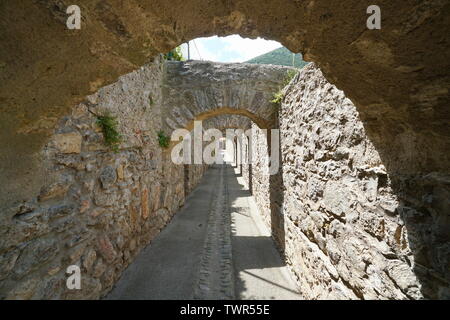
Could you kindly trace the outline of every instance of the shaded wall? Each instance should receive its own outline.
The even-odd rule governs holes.
[[[253,166],[253,193],[264,220],[272,227],[274,239],[279,238],[278,232],[283,232],[285,258],[295,275],[306,299],[395,299],[450,298],[450,273],[448,268],[450,255],[449,182],[448,171],[434,171],[436,159],[446,160],[445,149],[440,145],[428,145],[426,152],[417,148],[418,138],[402,130],[379,131],[386,126],[375,119],[363,122],[352,102],[339,90],[328,82],[313,64],[303,69],[286,90],[286,97],[279,112],[282,162],[282,186],[276,186],[283,195],[280,213],[284,218],[284,231],[273,228],[270,218],[273,214],[268,206],[272,190],[267,190],[267,175],[262,174],[258,165]],[[256,130],[255,158],[260,158],[266,153],[265,136]]]

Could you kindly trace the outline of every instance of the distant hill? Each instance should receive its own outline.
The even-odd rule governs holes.
[[[286,66],[293,66],[292,62],[293,58],[293,53],[284,47],[282,47],[272,51],[254,58],[247,61],[245,63],[262,64],[270,64]],[[303,61],[301,53],[295,55],[294,66],[298,68],[301,68],[307,64],[307,62]]]

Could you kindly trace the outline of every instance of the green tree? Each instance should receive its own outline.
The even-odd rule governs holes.
[[[178,47],[177,47],[166,54],[165,55],[165,59],[168,60],[181,61],[185,61],[185,59],[183,56],[182,51],[180,46]]]

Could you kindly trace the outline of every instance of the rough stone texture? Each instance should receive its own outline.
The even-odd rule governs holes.
[[[59,119],[54,133],[40,153],[41,166],[47,170],[46,179],[34,177],[41,186],[37,193],[31,194],[3,210],[0,220],[0,299],[96,299],[108,292],[123,270],[140,250],[151,241],[170,220],[173,215],[184,202],[185,196],[198,182],[206,167],[202,165],[184,167],[175,165],[170,160],[170,154],[158,145],[157,132],[162,128],[161,107],[161,86],[164,64],[158,60],[121,78],[117,83],[103,88],[72,109],[72,113]],[[117,153],[110,151],[104,144],[101,131],[96,123],[96,118],[91,112],[102,115],[108,112],[119,119],[118,130],[124,137]],[[82,290],[71,291],[66,288],[66,268],[73,263],[81,267]],[[191,176],[188,186],[183,185],[185,173]]]
[[[338,4],[333,0],[270,0],[266,1],[246,0],[212,1],[206,6],[203,0],[137,0],[78,1],[83,18],[81,30],[67,30],[65,9],[72,3],[65,0],[34,1],[29,3],[12,0],[3,0],[0,6],[0,143],[2,150],[0,157],[0,203],[9,202],[8,206],[38,191],[47,173],[41,166],[40,150],[53,130],[58,119],[68,113],[72,107],[100,88],[116,81],[118,77],[142,66],[158,53],[165,52],[186,41],[200,36],[237,34],[254,38],[258,36],[279,41],[294,52],[302,52],[306,60],[316,62],[330,82],[336,85],[355,103],[362,119],[379,134],[371,138],[378,151],[383,147],[385,151],[381,157],[402,154],[408,150],[422,150],[424,154],[411,152],[409,157],[398,156],[404,163],[404,173],[449,170],[449,98],[448,91],[450,80],[449,16],[450,4],[447,0],[420,1],[416,0],[395,1],[381,0],[376,2],[382,9],[382,30],[366,30],[366,9],[373,1],[343,0]]]
[[[185,62],[169,61],[166,65],[166,71],[164,75],[163,98],[163,116],[168,129],[192,128],[194,120],[205,120],[222,115],[244,115],[251,119],[261,127],[269,127],[273,125],[273,118],[276,108],[270,101],[274,92],[278,91],[291,68],[271,65],[237,64],[216,63],[200,61],[191,61]],[[223,121],[223,117],[218,120]]]
[[[382,146],[372,143],[381,133],[372,129],[371,122],[362,121],[356,108],[344,93],[328,82],[316,66],[310,65],[303,69],[285,90],[286,96],[279,113],[282,166],[278,175],[267,176],[267,164],[260,161],[267,153],[266,136],[254,125],[255,144],[252,148],[256,162],[251,166],[252,174],[249,180],[249,166],[244,165],[243,170],[264,219],[272,228],[272,233],[298,281],[303,295],[310,299],[450,299],[450,278],[449,265],[450,249],[449,198],[450,178],[445,171],[413,171],[417,163],[407,163],[419,155],[424,163],[435,156],[415,148],[415,143],[404,144],[402,150],[389,154],[393,144],[406,137],[400,131]],[[438,146],[428,146],[439,153]],[[277,190],[278,196],[272,191]]]
[[[56,148],[62,153],[80,153],[81,151],[81,147],[82,139],[81,135],[77,132],[73,132],[71,133],[66,133],[58,134],[54,136],[54,143]]]
[[[251,128],[252,123],[251,119],[246,116],[240,115],[234,115],[224,114],[215,116],[203,121],[204,128],[215,128],[222,131],[226,134],[226,129],[239,129],[246,130]]]
[[[168,222],[200,180],[207,165],[176,165],[170,160],[171,149],[164,150],[158,145],[157,134],[161,129],[170,135],[167,125],[167,115],[184,108],[192,117],[178,122],[179,128],[185,127],[184,121],[207,119],[203,125],[205,129],[249,128],[251,121],[248,117],[223,111],[218,103],[209,105],[201,99],[192,104],[185,94],[193,93],[198,97],[206,97],[227,102],[237,112],[250,112],[268,125],[276,108],[268,102],[272,94],[285,79],[287,67],[211,63],[207,62],[165,63],[157,58],[153,62],[119,79],[117,83],[104,87],[73,108],[70,114],[58,119],[56,128],[39,154],[40,166],[46,173],[45,177],[33,176],[33,182],[41,185],[37,192],[22,196],[11,205],[8,201],[0,204],[5,208],[0,217],[0,298],[60,298],[65,299],[98,298],[107,292],[140,249],[149,243]],[[107,148],[96,115],[110,114],[118,119],[118,131],[123,136],[117,153]],[[82,267],[82,290],[78,292],[67,290],[65,284],[65,271],[72,263]]]
[[[281,127],[282,169],[277,175],[268,177],[263,160],[241,169],[280,248],[296,274],[307,298],[449,298],[449,162],[448,117],[448,39],[448,1],[383,1],[383,31],[365,30],[367,2],[348,0],[338,6],[330,1],[240,1],[216,2],[203,11],[186,9],[201,2],[120,2],[113,1],[83,4],[84,27],[81,32],[66,30],[63,3],[37,1],[27,6],[14,0],[0,4],[0,81],[0,141],[2,146],[0,176],[0,298],[97,298],[108,290],[138,251],[151,240],[170,219],[203,172],[204,166],[174,166],[157,144],[156,131],[169,127],[168,119],[188,128],[191,120],[217,116],[221,129],[235,125],[219,119],[226,113],[246,115],[263,127]],[[305,68],[289,88],[278,118],[272,119],[275,108],[267,102],[282,73],[259,74],[256,66],[232,66],[200,62],[170,63],[163,85],[163,66],[158,60],[89,96],[101,87],[116,80],[119,75],[138,68],[158,51],[165,51],[193,36],[236,33],[253,36],[264,35],[281,41],[295,52],[301,49],[307,58],[316,61],[329,80],[345,91],[354,104],[326,79],[314,65]],[[124,140],[117,154],[109,151],[90,111],[97,113],[110,112],[118,117]],[[68,293],[65,287],[65,268],[72,263],[85,267],[81,291]],[[266,136],[257,132],[256,154],[264,156]],[[247,88],[252,94],[239,96],[244,77],[254,78]],[[269,86],[254,80],[270,81],[277,77]],[[194,92],[193,99],[178,94]],[[205,86],[197,90],[190,82]]]

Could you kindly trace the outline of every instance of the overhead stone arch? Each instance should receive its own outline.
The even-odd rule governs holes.
[[[25,170],[34,171],[37,154],[56,124],[56,119],[64,115],[87,96],[150,61],[158,54],[166,52],[180,44],[197,37],[238,34],[245,37],[277,40],[294,52],[302,52],[305,60],[315,62],[329,81],[343,91],[355,104],[375,143],[383,145],[388,141],[396,141],[399,134],[414,136],[416,150],[431,145],[440,150],[448,150],[449,123],[450,47],[447,40],[450,29],[447,13],[450,5],[447,1],[401,1],[379,0],[376,4],[382,8],[382,30],[368,30],[366,24],[368,6],[374,3],[368,0],[345,0],[339,3],[329,0],[307,1],[277,0],[264,1],[248,0],[213,1],[206,6],[202,0],[142,0],[79,1],[82,17],[81,30],[67,30],[67,4],[60,1],[36,1],[25,5],[13,0],[4,0],[0,12],[0,113],[0,143],[4,149],[0,158],[7,176],[14,176],[15,167],[19,164]],[[448,170],[448,162],[441,151],[419,157],[431,159],[411,162],[425,164],[412,168],[417,171]],[[398,152],[398,146],[393,146],[392,152]]]
[[[207,130],[211,128],[217,129],[221,131],[224,137],[231,142],[232,146],[233,157],[236,162],[238,156],[239,143],[238,139],[246,139],[245,134],[248,130],[252,128],[252,120],[246,116],[238,115],[220,115],[210,118],[203,122],[203,128]],[[231,136],[228,135],[228,129],[233,131]]]
[[[216,128],[222,131],[229,129],[240,129],[245,130],[250,129],[252,124],[252,120],[246,116],[240,115],[231,115],[225,114],[227,115],[221,115],[210,118],[203,122],[204,129],[212,128]]]
[[[130,0],[78,1],[83,19],[81,30],[67,30],[66,2],[57,0],[24,2],[11,0],[3,0],[0,6],[0,136],[0,182],[3,188],[0,197],[0,210],[9,213],[3,216],[10,222],[9,203],[22,199],[22,195],[37,194],[40,179],[32,177],[41,160],[38,151],[58,120],[88,95],[113,82],[121,75],[137,69],[157,56],[188,40],[203,36],[237,34],[254,38],[258,36],[279,41],[294,52],[302,52],[306,60],[315,62],[329,81],[340,89],[354,102],[365,127],[395,183],[394,187],[409,198],[409,194],[420,196],[409,201],[421,214],[416,217],[405,208],[404,215],[422,221],[422,211],[426,206],[446,227],[445,209],[447,203],[440,200],[446,193],[446,180],[432,181],[449,170],[449,118],[450,57],[448,12],[450,8],[449,0],[421,1],[376,1],[382,9],[382,30],[366,29],[366,8],[374,2],[367,0],[343,0],[339,2],[328,0],[234,0],[205,2],[200,0]],[[241,114],[269,128],[273,123],[274,105],[266,110],[260,108],[264,103],[254,104],[259,107],[251,111],[253,99],[249,97],[246,103],[235,105],[214,99],[206,103],[207,109],[188,113],[189,108],[179,104],[165,104],[164,117],[179,126],[187,126],[196,119],[211,119],[214,115]],[[332,84],[317,85],[321,77],[298,83],[298,94],[291,99],[302,99],[302,89],[316,86],[314,93],[327,99],[326,91]],[[211,78],[193,96],[185,95],[187,102],[192,96],[195,106],[216,89]],[[443,233],[432,233],[426,246],[419,248],[421,261],[427,248],[444,248],[445,244],[434,245],[434,236]],[[175,89],[183,79],[189,79],[190,68],[178,70],[174,85]],[[22,224],[2,224],[10,234],[20,234],[15,227]],[[282,185],[275,176],[267,185]],[[282,202],[275,195],[269,194],[273,204]],[[277,228],[283,225],[283,215],[274,223]],[[225,81],[223,87],[236,80],[232,78]],[[415,233],[414,225],[408,232],[409,237]],[[314,116],[327,116],[325,107],[323,113]],[[398,230],[404,235],[403,223]],[[141,191],[145,198],[148,193],[146,189]],[[242,82],[234,87],[238,92]],[[316,71],[310,68],[309,73],[313,75]],[[413,190],[417,184],[420,191]],[[139,107],[148,107],[146,102]]]
[[[231,64],[197,61],[180,62],[176,61],[168,61],[165,66],[165,71],[163,89],[163,120],[169,131],[181,128],[192,129],[194,121],[201,121],[221,115],[239,115],[247,117],[257,124],[261,128],[270,128],[274,123],[274,117],[277,111],[277,106],[271,102],[274,93],[280,89],[287,76],[287,71],[292,69],[287,67],[268,65],[264,66],[248,64]]]
[[[449,70],[449,47],[444,40],[450,29],[446,19],[449,6],[448,1],[397,1],[381,0],[376,3],[382,9],[382,30],[368,30],[366,26],[367,10],[372,1],[347,0],[339,6],[332,0],[307,1],[273,0],[263,2],[242,0],[214,1],[205,6],[202,0],[176,0],[169,2],[161,0],[129,1],[125,4],[120,0],[98,1],[78,1],[83,19],[81,30],[67,30],[65,4],[56,0],[34,2],[24,6],[13,0],[7,0],[2,3],[0,24],[2,83],[0,94],[4,115],[2,129],[15,131],[35,120],[37,113],[63,115],[70,107],[80,102],[85,96],[114,81],[120,76],[141,66],[158,53],[165,52],[186,41],[202,36],[239,34],[245,37],[262,37],[279,41],[294,52],[302,52],[306,60],[315,62],[330,81],[345,92],[361,110],[369,105],[387,118],[401,119],[416,130],[426,130],[448,136],[448,87],[450,76],[441,70]]]
[[[0,25],[0,63],[2,84],[0,88],[1,142],[28,143],[31,153],[39,149],[51,129],[21,135],[25,128],[32,128],[35,123],[63,115],[86,96],[115,81],[118,77],[142,66],[156,55],[167,51],[186,41],[202,36],[239,34],[245,37],[261,37],[279,41],[294,52],[302,52],[306,60],[315,62],[329,81],[345,92],[358,108],[364,120],[388,134],[397,134],[390,127],[394,121],[405,131],[411,130],[434,140],[436,144],[444,145],[449,134],[448,87],[450,83],[449,66],[450,47],[445,40],[450,31],[447,16],[450,4],[446,1],[397,1],[381,0],[376,3],[382,8],[382,30],[368,30],[366,25],[367,9],[372,1],[346,0],[339,5],[330,0],[308,1],[277,0],[261,1],[235,0],[210,2],[207,7],[202,0],[176,0],[169,2],[163,0],[129,1],[114,0],[104,1],[78,1],[83,19],[81,30],[67,30],[66,4],[56,0],[33,2],[25,6],[13,0],[2,1]],[[9,151],[5,161],[11,162],[17,152]]]

